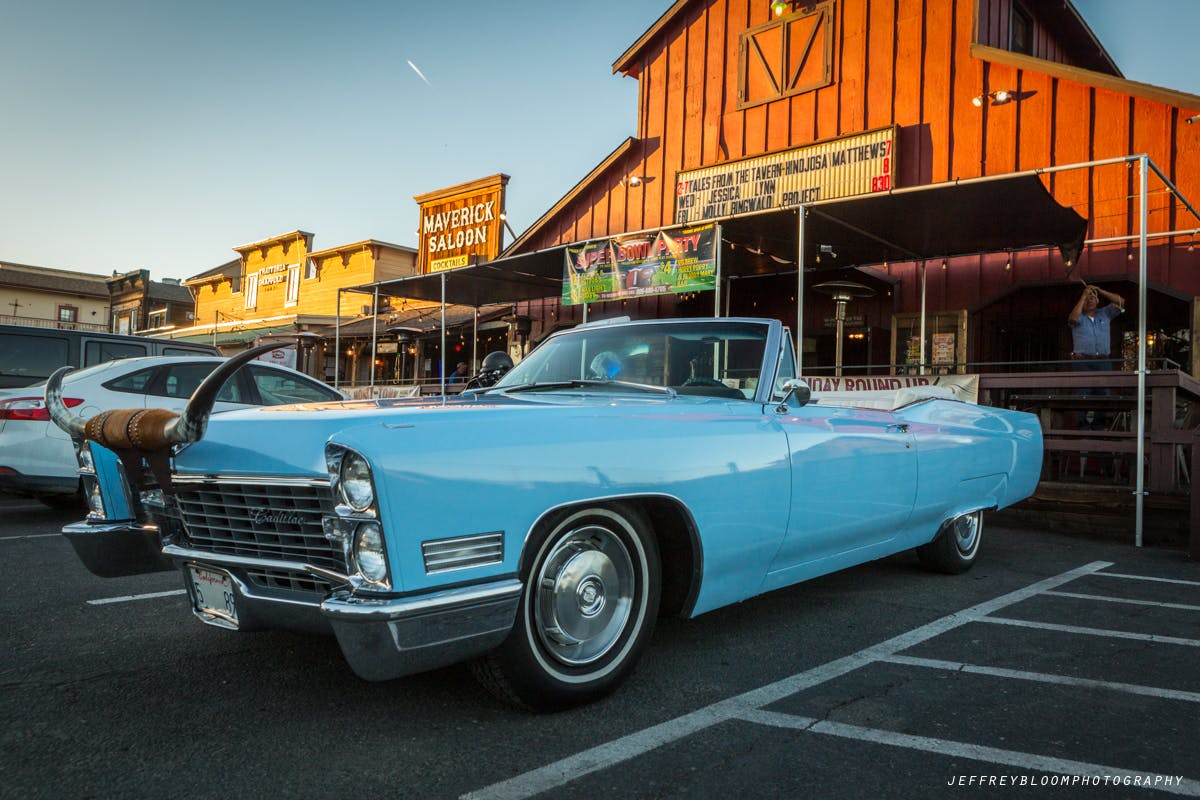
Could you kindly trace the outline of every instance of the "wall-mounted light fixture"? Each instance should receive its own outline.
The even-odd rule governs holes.
[[[630,175],[621,178],[620,184],[635,187],[641,185],[648,180],[644,176],[636,175]]]
[[[1185,120],[1186,123],[1190,125],[1200,120],[1200,113],[1190,117]]]
[[[770,6],[771,14],[776,17],[780,16],[795,8],[795,2],[792,0],[772,0]]]
[[[1008,103],[1015,98],[1015,91],[1002,89],[981,94],[974,97],[971,102],[976,107],[982,107],[989,99],[992,105],[1000,105]]]

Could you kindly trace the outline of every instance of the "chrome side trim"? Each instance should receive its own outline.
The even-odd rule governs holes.
[[[484,533],[450,538],[424,541],[421,545],[426,574],[430,575],[502,563],[504,558],[504,535],[502,530]]]

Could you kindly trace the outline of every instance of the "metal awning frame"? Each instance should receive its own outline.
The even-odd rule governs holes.
[[[1138,168],[1138,234],[1080,241],[1082,245],[1137,241],[1139,246],[1138,304],[1139,312],[1137,425],[1136,546],[1142,546],[1145,487],[1145,396],[1146,364],[1147,240],[1172,235],[1200,234],[1200,229],[1150,233],[1149,229],[1148,187],[1151,171],[1200,223],[1200,213],[1146,153],[1112,158],[928,185],[900,188],[857,198],[837,198],[789,208],[755,212],[715,220],[717,232],[716,284],[714,294],[714,317],[721,316],[722,246],[722,225],[736,220],[788,211],[796,212],[796,244],[797,308],[795,346],[798,372],[802,356],[806,222],[811,213],[852,229],[857,234],[902,254],[902,259],[921,263],[921,362],[923,371],[926,309],[925,262],[931,258],[947,258],[995,251],[920,253],[843,222],[824,212],[822,208],[885,195],[902,196],[935,190],[1121,164]],[[568,245],[558,246],[440,273],[437,279],[442,313],[442,351],[441,382],[443,397],[445,392],[445,312],[448,276],[468,273],[481,285],[488,283],[520,290],[509,301],[561,295],[561,278],[515,269],[506,272],[505,265],[517,266],[522,262],[560,258]],[[421,275],[338,289],[337,316],[340,326],[340,304],[343,291],[373,294],[373,311],[377,318],[380,289],[390,296],[430,300],[428,283],[433,276]],[[1042,249],[1062,243],[1045,243],[1004,249],[1008,252],[1025,249]],[[680,225],[619,234],[628,236],[674,229]],[[403,292],[408,287],[421,287],[423,291],[412,295]],[[475,306],[477,327],[479,302],[463,304]],[[335,350],[335,377],[337,373],[338,346]],[[584,304],[583,319],[587,320],[587,304]],[[730,274],[726,278],[750,277]]]

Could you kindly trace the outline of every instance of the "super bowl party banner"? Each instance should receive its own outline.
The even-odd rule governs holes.
[[[620,236],[567,247],[565,257],[562,302],[566,305],[599,302],[651,295],[714,290],[716,277],[716,227],[710,224],[641,235]]]

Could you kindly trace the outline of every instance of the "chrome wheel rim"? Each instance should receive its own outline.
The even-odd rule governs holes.
[[[568,666],[586,665],[600,659],[617,644],[631,616],[635,589],[635,570],[629,550],[613,531],[599,525],[590,525],[572,531],[557,542],[542,563],[542,567],[535,576],[534,626],[541,645],[554,659]]]
[[[981,525],[980,512],[970,514],[959,517],[953,522],[953,533],[957,549],[963,556],[969,556],[978,545]]]

